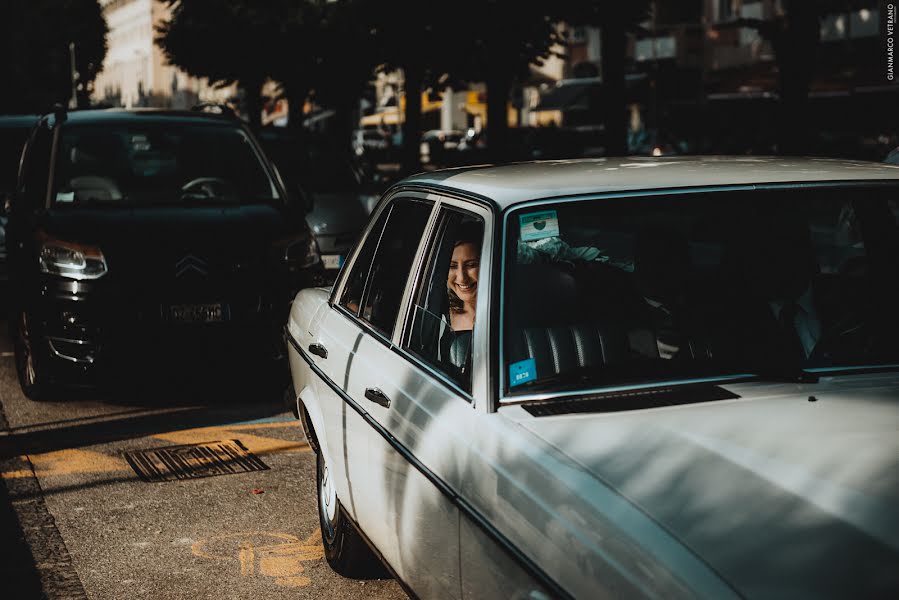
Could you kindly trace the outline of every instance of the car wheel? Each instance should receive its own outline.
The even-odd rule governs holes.
[[[378,559],[363,539],[352,522],[348,519],[336,494],[336,490],[330,477],[330,472],[322,452],[317,453],[317,489],[320,524],[325,557],[331,568],[340,575],[352,578],[373,578],[387,576],[386,572]]]
[[[16,319],[15,341],[14,346],[17,375],[22,390],[27,397],[37,401],[47,399],[52,390],[48,378],[48,374],[36,350],[42,342],[41,338],[35,335],[30,325],[30,318],[26,310],[19,310]]]

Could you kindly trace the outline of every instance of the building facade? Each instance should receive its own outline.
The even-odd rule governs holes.
[[[212,87],[204,80],[191,77],[168,63],[162,51],[154,42],[156,27],[170,16],[170,6],[159,0],[100,0],[108,28],[107,43],[108,49],[102,70],[94,84],[94,101],[101,104],[131,108],[145,106],[182,109],[190,108],[199,101],[224,102],[235,93],[232,88],[218,89]]]

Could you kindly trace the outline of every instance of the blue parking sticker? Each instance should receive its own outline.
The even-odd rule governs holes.
[[[537,376],[536,364],[533,358],[522,360],[509,365],[509,374],[510,388],[535,380]]]
[[[523,214],[519,216],[520,230],[520,238],[522,242],[534,241],[550,237],[559,237],[559,224],[556,210],[548,210],[546,211]]]

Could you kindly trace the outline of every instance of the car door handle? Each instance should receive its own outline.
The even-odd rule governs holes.
[[[380,389],[376,388],[366,388],[365,393],[365,397],[369,400],[373,402],[386,408],[389,408],[390,404],[390,400]]]
[[[318,343],[313,343],[308,346],[309,352],[322,358],[326,359],[328,355],[328,351],[322,344]]]

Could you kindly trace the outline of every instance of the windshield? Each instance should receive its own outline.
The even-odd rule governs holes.
[[[247,134],[238,127],[224,123],[173,122],[69,125],[62,129],[56,162],[54,204],[58,206],[85,204],[136,205],[202,203],[239,203],[280,201],[280,195]]]
[[[620,199],[598,199],[531,206],[511,212],[506,219],[503,293],[504,389],[509,394],[585,389],[609,384],[636,383],[743,374],[788,374],[811,368],[873,366],[899,362],[897,294],[897,201],[899,189],[886,187],[754,190]]]

